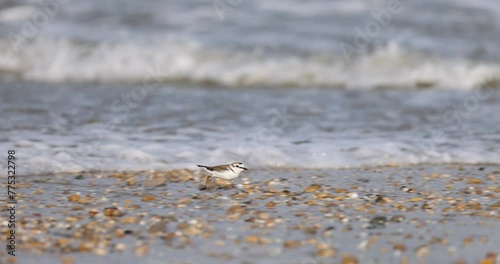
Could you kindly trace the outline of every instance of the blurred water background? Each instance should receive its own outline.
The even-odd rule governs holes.
[[[321,0],[313,1],[296,0],[134,1],[130,0],[84,1],[68,0],[34,1],[0,1],[0,149],[17,149],[23,173],[66,172],[70,171],[161,169],[243,160],[251,167],[270,167],[334,168],[423,163],[497,163],[500,159],[500,94],[497,89],[500,82],[500,5],[497,0],[464,1]]]

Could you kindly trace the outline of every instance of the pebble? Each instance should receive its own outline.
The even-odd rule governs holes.
[[[478,178],[466,178],[467,183],[470,184],[482,184],[483,182],[483,180]]]
[[[334,257],[336,255],[336,251],[330,244],[324,243],[318,243],[316,246],[316,250],[315,255],[319,257],[326,258]]]
[[[368,228],[377,228],[384,227],[388,220],[387,217],[383,216],[377,216],[370,219],[369,224],[370,222],[370,227]]]
[[[123,213],[116,207],[108,207],[104,209],[104,215],[110,217],[119,217],[123,215]]]
[[[359,196],[357,192],[348,192],[346,195],[348,198],[355,199],[359,198]]]
[[[90,211],[89,209],[88,215],[89,217],[93,217],[97,215],[98,214],[98,210],[96,209],[91,209]]]
[[[405,216],[403,215],[394,215],[396,216],[392,216],[390,219],[391,222],[399,223],[405,220]]]
[[[400,187],[400,190],[404,192],[410,193],[414,193],[415,191],[415,189],[408,187],[404,185]]]
[[[153,195],[148,195],[144,196],[141,200],[145,202],[149,202],[155,200],[155,196]]]
[[[96,255],[103,256],[107,254],[107,253],[106,249],[102,248],[96,248],[94,252]]]
[[[138,245],[134,250],[134,254],[139,257],[142,256],[143,256],[149,252],[149,246],[148,246],[144,244],[145,245]]]
[[[415,250],[415,254],[419,257],[427,257],[429,254],[429,247],[426,245],[420,245],[422,246],[418,246]]]
[[[166,225],[164,221],[162,220],[161,220],[156,223],[150,226],[148,230],[148,233],[154,235],[162,234],[162,233],[166,231]]]
[[[284,242],[284,247],[287,248],[294,248],[299,246],[303,243],[301,241],[297,240],[288,240]]]
[[[318,191],[321,187],[321,185],[317,184],[313,184],[305,188],[304,192],[308,193],[312,193]]]
[[[255,244],[259,242],[259,237],[255,235],[249,235],[251,236],[247,236],[245,239],[246,242],[250,244]]]
[[[117,243],[115,247],[116,250],[120,252],[122,252],[126,251],[127,247],[124,243]]]
[[[357,258],[346,253],[342,255],[342,262],[340,263],[345,264],[358,264],[359,262]]]
[[[270,219],[270,214],[266,212],[259,212],[258,214],[258,218],[261,219],[265,220]]]
[[[393,246],[393,250],[398,251],[404,252],[407,249],[405,245],[401,244],[396,244]]]
[[[366,201],[374,203],[378,203],[385,202],[386,198],[383,195],[379,194],[367,194],[362,197]]]

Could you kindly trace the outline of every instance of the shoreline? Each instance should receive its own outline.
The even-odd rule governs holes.
[[[402,164],[396,163],[380,165],[375,165],[371,166],[365,165],[357,167],[321,167],[317,168],[309,167],[292,167],[278,166],[274,167],[270,166],[253,168],[250,170],[255,170],[264,171],[268,170],[281,171],[317,171],[334,170],[338,171],[343,170],[356,170],[377,169],[398,168],[402,169],[423,166],[436,166],[440,167],[463,166],[483,166],[500,167],[500,163],[484,162],[470,162],[472,163],[461,162],[437,163],[423,162],[416,164]],[[56,172],[29,173],[29,176],[58,176],[82,174],[111,174],[124,173],[128,174],[133,173],[168,173],[176,171],[181,171],[186,170],[195,173],[200,169],[195,165],[188,167],[173,167],[170,169],[154,169],[146,170],[142,169],[132,170],[100,170],[78,171]]]
[[[500,229],[500,165],[448,165],[421,165],[405,167],[383,167],[327,170],[290,169],[250,170],[234,181],[249,193],[213,184],[205,191],[197,190],[204,180],[203,174],[188,170],[125,172],[75,173],[63,175],[38,175],[24,176],[18,187],[22,190],[18,198],[19,225],[17,229],[18,263],[107,263],[111,262],[134,263],[140,258],[148,263],[263,263],[475,263],[500,256],[500,238],[494,234]],[[7,263],[9,256],[3,253],[0,258]],[[0,220],[5,221],[8,214],[2,212]]]

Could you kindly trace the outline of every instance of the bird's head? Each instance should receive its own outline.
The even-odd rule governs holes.
[[[233,170],[240,172],[244,170],[248,170],[244,165],[243,163],[239,162],[234,162],[229,165],[233,168]]]

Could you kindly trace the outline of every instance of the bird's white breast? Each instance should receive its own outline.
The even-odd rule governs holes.
[[[211,172],[214,177],[226,180],[231,180],[237,178],[239,175],[239,173],[236,173],[230,170],[226,170],[228,171],[216,172],[218,171],[213,171]]]

